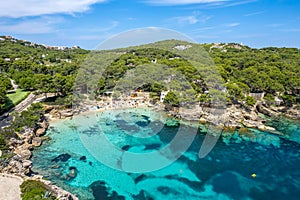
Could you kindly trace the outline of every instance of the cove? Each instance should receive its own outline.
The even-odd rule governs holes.
[[[282,121],[273,121],[279,126],[288,125],[285,129],[290,136],[289,140],[255,130],[251,130],[251,134],[256,137],[248,140],[233,133],[230,137],[221,137],[211,152],[203,159],[198,159],[198,153],[205,136],[205,127],[190,126],[185,124],[179,124],[187,132],[197,132],[196,136],[186,152],[170,165],[158,170],[141,173],[129,173],[111,168],[100,162],[82,142],[82,138],[86,139],[89,144],[101,147],[101,141],[95,141],[95,136],[102,133],[113,144],[125,152],[142,153],[156,151],[168,145],[178,130],[178,126],[166,126],[164,116],[157,112],[147,109],[138,108],[136,109],[118,110],[75,116],[72,120],[68,119],[52,122],[47,132],[51,140],[46,142],[38,149],[33,152],[33,171],[37,172],[61,187],[75,194],[81,199],[85,200],[94,199],[98,200],[113,199],[165,200],[182,199],[223,199],[299,199],[300,193],[300,163],[299,124]],[[114,153],[108,150],[98,152],[108,160],[115,160]],[[134,161],[130,163],[122,163],[122,167],[127,164],[134,165]],[[154,161],[149,161],[149,165]]]

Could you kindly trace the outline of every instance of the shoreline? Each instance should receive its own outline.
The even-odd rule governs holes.
[[[263,108],[272,113],[262,113],[258,111],[257,107],[253,107],[250,111],[246,108],[233,105],[229,106],[223,110],[225,112],[220,116],[216,116],[215,111],[207,111],[206,107],[199,107],[196,109],[186,109],[166,110],[163,104],[149,105],[144,104],[136,106],[130,106],[116,107],[112,106],[96,109],[97,103],[95,100],[92,104],[85,104],[83,108],[79,109],[83,112],[74,111],[70,108],[67,113],[74,113],[70,116],[65,116],[62,118],[50,117],[49,123],[58,121],[62,119],[71,118],[81,115],[86,115],[99,113],[107,111],[120,110],[124,109],[145,108],[150,109],[164,113],[164,120],[160,122],[167,124],[167,126],[177,126],[181,124],[200,129],[199,129],[202,134],[210,134],[215,137],[215,132],[221,132],[220,138],[224,143],[229,144],[231,140],[232,142],[249,141],[265,145],[272,145],[278,147],[280,146],[279,139],[283,139],[292,141],[294,139],[287,132],[283,131],[275,124],[269,123],[274,120],[288,120],[292,122],[300,122],[300,120],[290,117],[278,112],[274,114],[275,111],[271,111],[267,108]],[[64,110],[61,111],[63,114]],[[215,119],[219,119],[219,121]],[[238,140],[234,139],[238,138]]]
[[[50,181],[44,180],[42,175],[26,175],[30,174],[32,165],[30,158],[32,154],[32,150],[42,145],[42,141],[45,140],[44,135],[45,135],[50,123],[56,122],[61,120],[68,119],[81,115],[95,114],[107,111],[130,109],[136,108],[141,109],[146,108],[161,112],[164,112],[166,117],[171,117],[179,121],[184,124],[195,127],[203,125],[205,126],[210,124],[210,117],[213,117],[201,109],[201,107],[197,110],[193,109],[189,110],[182,110],[179,112],[171,111],[166,111],[161,104],[153,105],[149,103],[127,106],[118,107],[111,105],[97,109],[97,103],[99,102],[94,101],[93,104],[85,105],[82,107],[75,109],[67,109],[57,110],[58,107],[47,105],[49,112],[44,115],[45,119],[44,121],[40,123],[40,128],[34,131],[32,130],[24,134],[20,137],[21,141],[11,141],[10,143],[14,148],[15,155],[10,163],[8,164],[11,168],[1,169],[7,174],[11,174],[19,176],[24,180],[29,179],[34,180],[38,180],[50,187],[52,191],[60,197],[59,199],[72,199],[77,200],[78,198],[74,195],[57,186],[53,185]],[[273,127],[265,126],[264,121],[259,115],[261,113],[255,110],[247,111],[233,106],[227,108],[226,109],[225,116],[227,117],[228,124],[214,124],[214,128],[219,128],[226,129],[227,132],[236,132],[241,135],[241,139],[248,136],[238,130],[243,129],[254,129],[266,132],[274,135],[278,137],[285,137]],[[42,140],[37,144],[29,143],[29,141],[37,140],[37,138]],[[226,140],[227,134],[222,138]],[[188,120],[190,119],[198,119],[196,120]],[[229,134],[230,137],[233,136]]]
[[[54,113],[48,112],[50,113],[45,114],[48,123],[54,122],[58,121],[62,119],[71,118],[78,115],[88,115],[94,113],[100,113],[106,111],[110,111],[127,109],[142,108],[152,109],[161,112],[165,112],[166,116],[173,117],[178,120],[187,124],[193,125],[208,124],[228,129],[237,128],[235,129],[244,128],[256,129],[258,130],[268,132],[275,135],[283,135],[273,127],[265,125],[266,118],[276,119],[277,118],[285,118],[294,121],[300,121],[300,111],[294,107],[289,110],[285,108],[273,108],[275,107],[268,108],[260,104],[256,107],[250,110],[232,105],[224,108],[223,112],[224,113],[217,117],[214,116],[217,114],[213,114],[203,110],[207,107],[201,107],[189,109],[180,109],[176,111],[172,110],[165,110],[164,104],[158,104],[154,105],[149,103],[149,102],[141,104],[129,106],[123,106],[119,107],[113,105],[103,106],[97,109],[99,102],[94,101],[90,102],[79,108],[74,109],[74,108],[60,110],[52,109],[56,111]],[[283,110],[287,110],[290,112],[288,113],[279,112]],[[262,114],[265,117],[261,117]],[[219,121],[215,119],[216,117]]]

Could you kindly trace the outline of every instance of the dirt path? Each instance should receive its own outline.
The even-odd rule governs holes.
[[[19,87],[15,82],[14,80],[10,79],[11,83],[12,87],[13,85],[14,91],[18,89]]]
[[[6,174],[4,174],[0,173],[0,199],[3,200],[21,200],[21,196],[20,185],[22,184],[23,180],[23,179],[17,176]]]

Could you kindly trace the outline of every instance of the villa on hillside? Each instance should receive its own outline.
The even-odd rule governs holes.
[[[257,101],[262,100],[265,94],[266,93],[251,93],[248,95],[252,97]]]
[[[160,97],[160,102],[163,103],[166,95],[167,95],[169,91],[162,91]]]

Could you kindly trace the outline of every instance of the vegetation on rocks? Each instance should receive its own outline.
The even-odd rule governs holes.
[[[22,183],[20,187],[21,187],[21,192],[22,192],[21,196],[23,200],[56,200],[57,198],[51,194],[51,192],[47,186],[43,183],[39,181],[33,180],[27,180]]]

